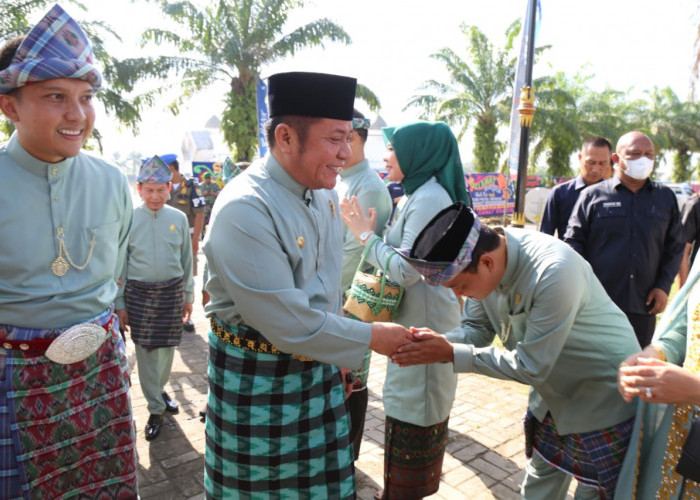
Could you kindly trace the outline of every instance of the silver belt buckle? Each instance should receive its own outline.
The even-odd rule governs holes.
[[[50,344],[45,353],[45,356],[55,363],[64,364],[70,364],[84,360],[98,350],[105,340],[107,334],[105,329],[101,326],[90,323],[84,323],[70,327],[61,334]]]

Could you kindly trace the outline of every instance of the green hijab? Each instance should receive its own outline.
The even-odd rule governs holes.
[[[447,191],[453,202],[462,201],[469,204],[469,200],[466,190],[464,176],[456,139],[448,125],[443,122],[435,122],[417,121],[398,127],[386,127],[382,129],[385,142],[390,142],[394,150],[404,178],[401,182],[405,193],[409,195],[426,182],[432,177],[436,177],[437,182]]]

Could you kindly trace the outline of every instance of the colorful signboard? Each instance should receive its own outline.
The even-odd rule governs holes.
[[[475,211],[480,217],[491,216],[499,216],[505,213],[512,214],[514,210],[514,189],[512,184],[507,182],[504,174],[496,173],[472,173],[465,176],[468,191],[471,197],[473,207]]]

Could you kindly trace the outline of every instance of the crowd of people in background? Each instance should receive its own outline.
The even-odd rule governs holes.
[[[94,127],[93,97],[102,84],[86,34],[58,4],[25,35],[0,49],[0,108],[16,130],[0,150],[0,167],[11,190],[2,190],[0,219],[0,498],[56,498],[74,494],[87,498],[132,499],[138,497],[136,443],[125,342],[130,335],[149,416],[144,435],[148,442],[160,437],[164,412],[178,413],[178,406],[164,390],[183,331],[191,331],[199,246],[204,233],[203,306],[210,323],[205,438],[204,488],[207,498],[355,498],[355,471],[367,407],[367,373],[373,352],[389,357],[383,394],[385,413],[384,483],[376,499],[422,498],[438,491],[458,373],[475,373],[530,385],[523,432],[527,464],[521,492],[525,499],[564,499],[572,477],[578,481],[575,498],[698,498],[700,474],[677,467],[700,406],[700,267],[692,263],[697,252],[699,203],[693,199],[680,214],[673,191],[650,179],[656,154],[652,140],[639,130],[625,133],[613,147],[603,136],[585,140],[579,155],[581,175],[551,191],[540,231],[486,226],[470,206],[456,138],[446,123],[419,121],[383,128],[388,186],[370,167],[363,150],[371,122],[354,108],[357,83],[352,77],[306,72],[278,73],[268,79],[267,155],[252,164],[224,161],[221,187],[206,173],[200,183],[182,174],[176,154],[155,155],[142,164],[136,183],[142,203],[133,208],[127,178],[115,167],[81,150]],[[404,291],[391,322],[366,322],[343,310],[344,296],[362,262],[384,274]],[[667,305],[677,275],[682,286]]]

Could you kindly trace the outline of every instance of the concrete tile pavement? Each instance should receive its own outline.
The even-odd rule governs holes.
[[[440,490],[430,499],[494,499],[505,500],[519,498],[519,485],[522,480],[525,461],[521,421],[527,402],[527,387],[516,383],[496,380],[477,375],[461,374],[449,424],[449,442],[444,462]],[[137,429],[140,493],[142,499],[204,499],[203,475],[205,438],[204,425],[199,419],[199,412],[206,404],[207,386],[208,324],[201,305],[201,276],[196,281],[196,299],[193,317],[197,331],[192,334],[184,333],[182,345],[177,349],[167,392],[181,405],[178,415],[166,414],[161,435],[151,443],[144,440],[144,429],[149,416],[139,382],[133,344],[129,339],[127,347],[132,370],[132,401]],[[387,359],[374,353],[369,378],[369,403],[360,457],[356,464],[357,499],[370,499],[383,484],[384,411],[382,401],[382,389]]]

